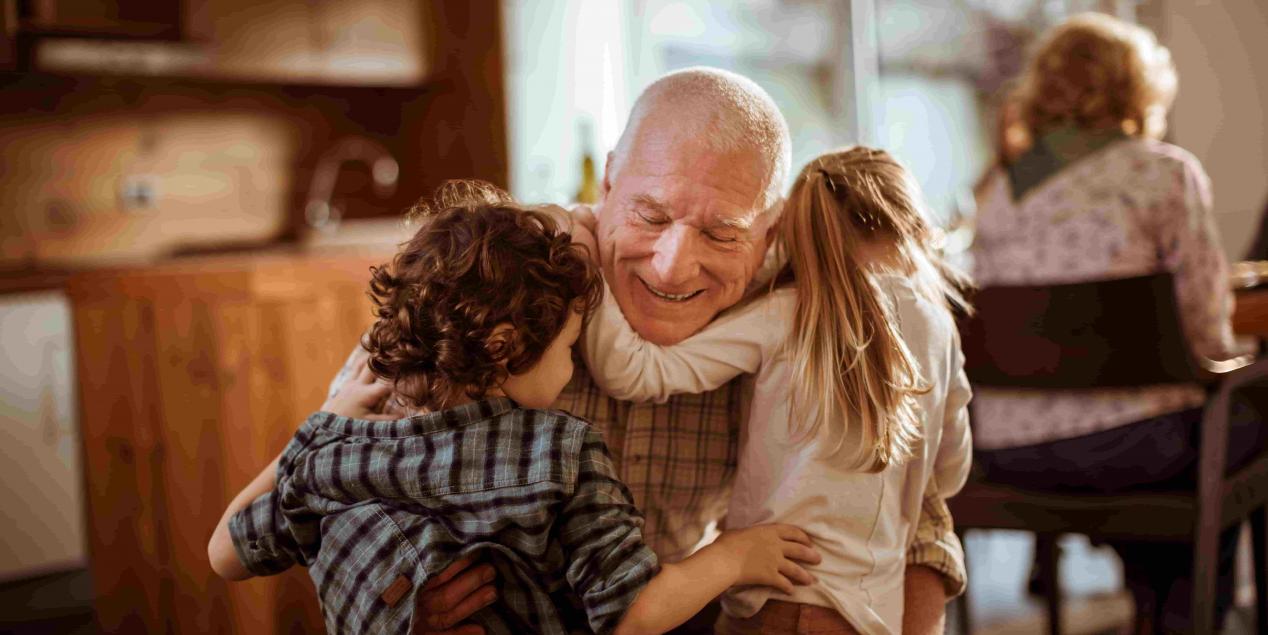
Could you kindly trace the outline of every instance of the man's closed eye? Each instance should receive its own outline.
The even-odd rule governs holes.
[[[641,211],[636,213],[637,217],[645,224],[656,226],[664,225],[670,223],[670,219],[662,214],[652,213],[646,213]]]
[[[710,241],[721,244],[730,244],[739,242],[739,237],[733,233],[708,231],[704,231],[703,233]]]

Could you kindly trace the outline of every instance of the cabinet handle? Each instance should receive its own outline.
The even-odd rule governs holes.
[[[50,342],[44,346],[41,372],[42,378],[40,385],[40,416],[43,440],[47,445],[56,447],[62,434],[58,423],[56,398],[53,393],[56,380],[54,373],[54,350],[57,346]]]

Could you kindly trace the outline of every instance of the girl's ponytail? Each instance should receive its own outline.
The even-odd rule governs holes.
[[[931,232],[921,212],[918,187],[906,170],[884,151],[855,147],[818,157],[803,170],[793,186],[781,220],[780,245],[786,253],[799,296],[786,351],[792,361],[792,433],[805,439],[828,432],[827,448],[854,469],[879,471],[909,459],[921,442],[922,428],[917,395],[928,392],[915,358],[904,342],[898,314],[881,285],[880,273],[897,273],[913,279],[916,288],[934,302],[968,311],[962,290],[968,289],[966,278],[944,263],[932,247]]]
[[[873,158],[870,150],[858,148],[822,157],[805,168],[795,183],[782,219],[781,244],[787,254],[798,291],[797,310],[786,347],[793,366],[792,410],[802,423],[792,423],[794,435],[809,438],[827,432],[830,452],[841,455],[850,468],[873,472],[904,462],[915,450],[921,438],[920,412],[915,397],[929,389],[922,386],[918,366],[903,340],[896,311],[880,287],[874,266],[862,255],[880,240],[895,237],[909,228],[894,225],[892,210],[894,199],[886,180],[867,170],[857,170],[859,160]]]

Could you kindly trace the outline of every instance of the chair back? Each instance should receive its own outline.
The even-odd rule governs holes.
[[[960,321],[966,373],[973,384],[982,386],[1039,389],[1080,389],[1182,383],[1207,383],[1213,379],[1191,352],[1180,324],[1173,277],[1169,272],[1130,278],[1044,286],[998,286],[981,288],[974,296],[975,315]]]

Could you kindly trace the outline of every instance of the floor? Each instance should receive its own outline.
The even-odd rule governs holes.
[[[0,627],[0,635],[93,635],[96,631],[92,625],[91,602],[91,582],[85,570],[74,570],[29,579],[0,584]]]
[[[1042,598],[1028,596],[1026,588],[1034,546],[1034,537],[1026,532],[992,531],[970,533],[965,539],[970,581],[971,613],[975,635],[1020,635],[1046,632],[1046,612]],[[1119,632],[1131,623],[1134,610],[1129,595],[1122,590],[1122,571],[1117,556],[1108,547],[1094,548],[1083,536],[1067,536],[1062,540],[1061,586],[1067,600],[1063,608],[1063,624],[1068,635],[1099,635]],[[1249,536],[1244,534],[1239,548],[1237,607],[1225,622],[1224,635],[1248,635],[1254,632],[1253,585],[1250,567]],[[948,634],[960,635],[954,612],[958,607],[953,605],[948,616]]]

